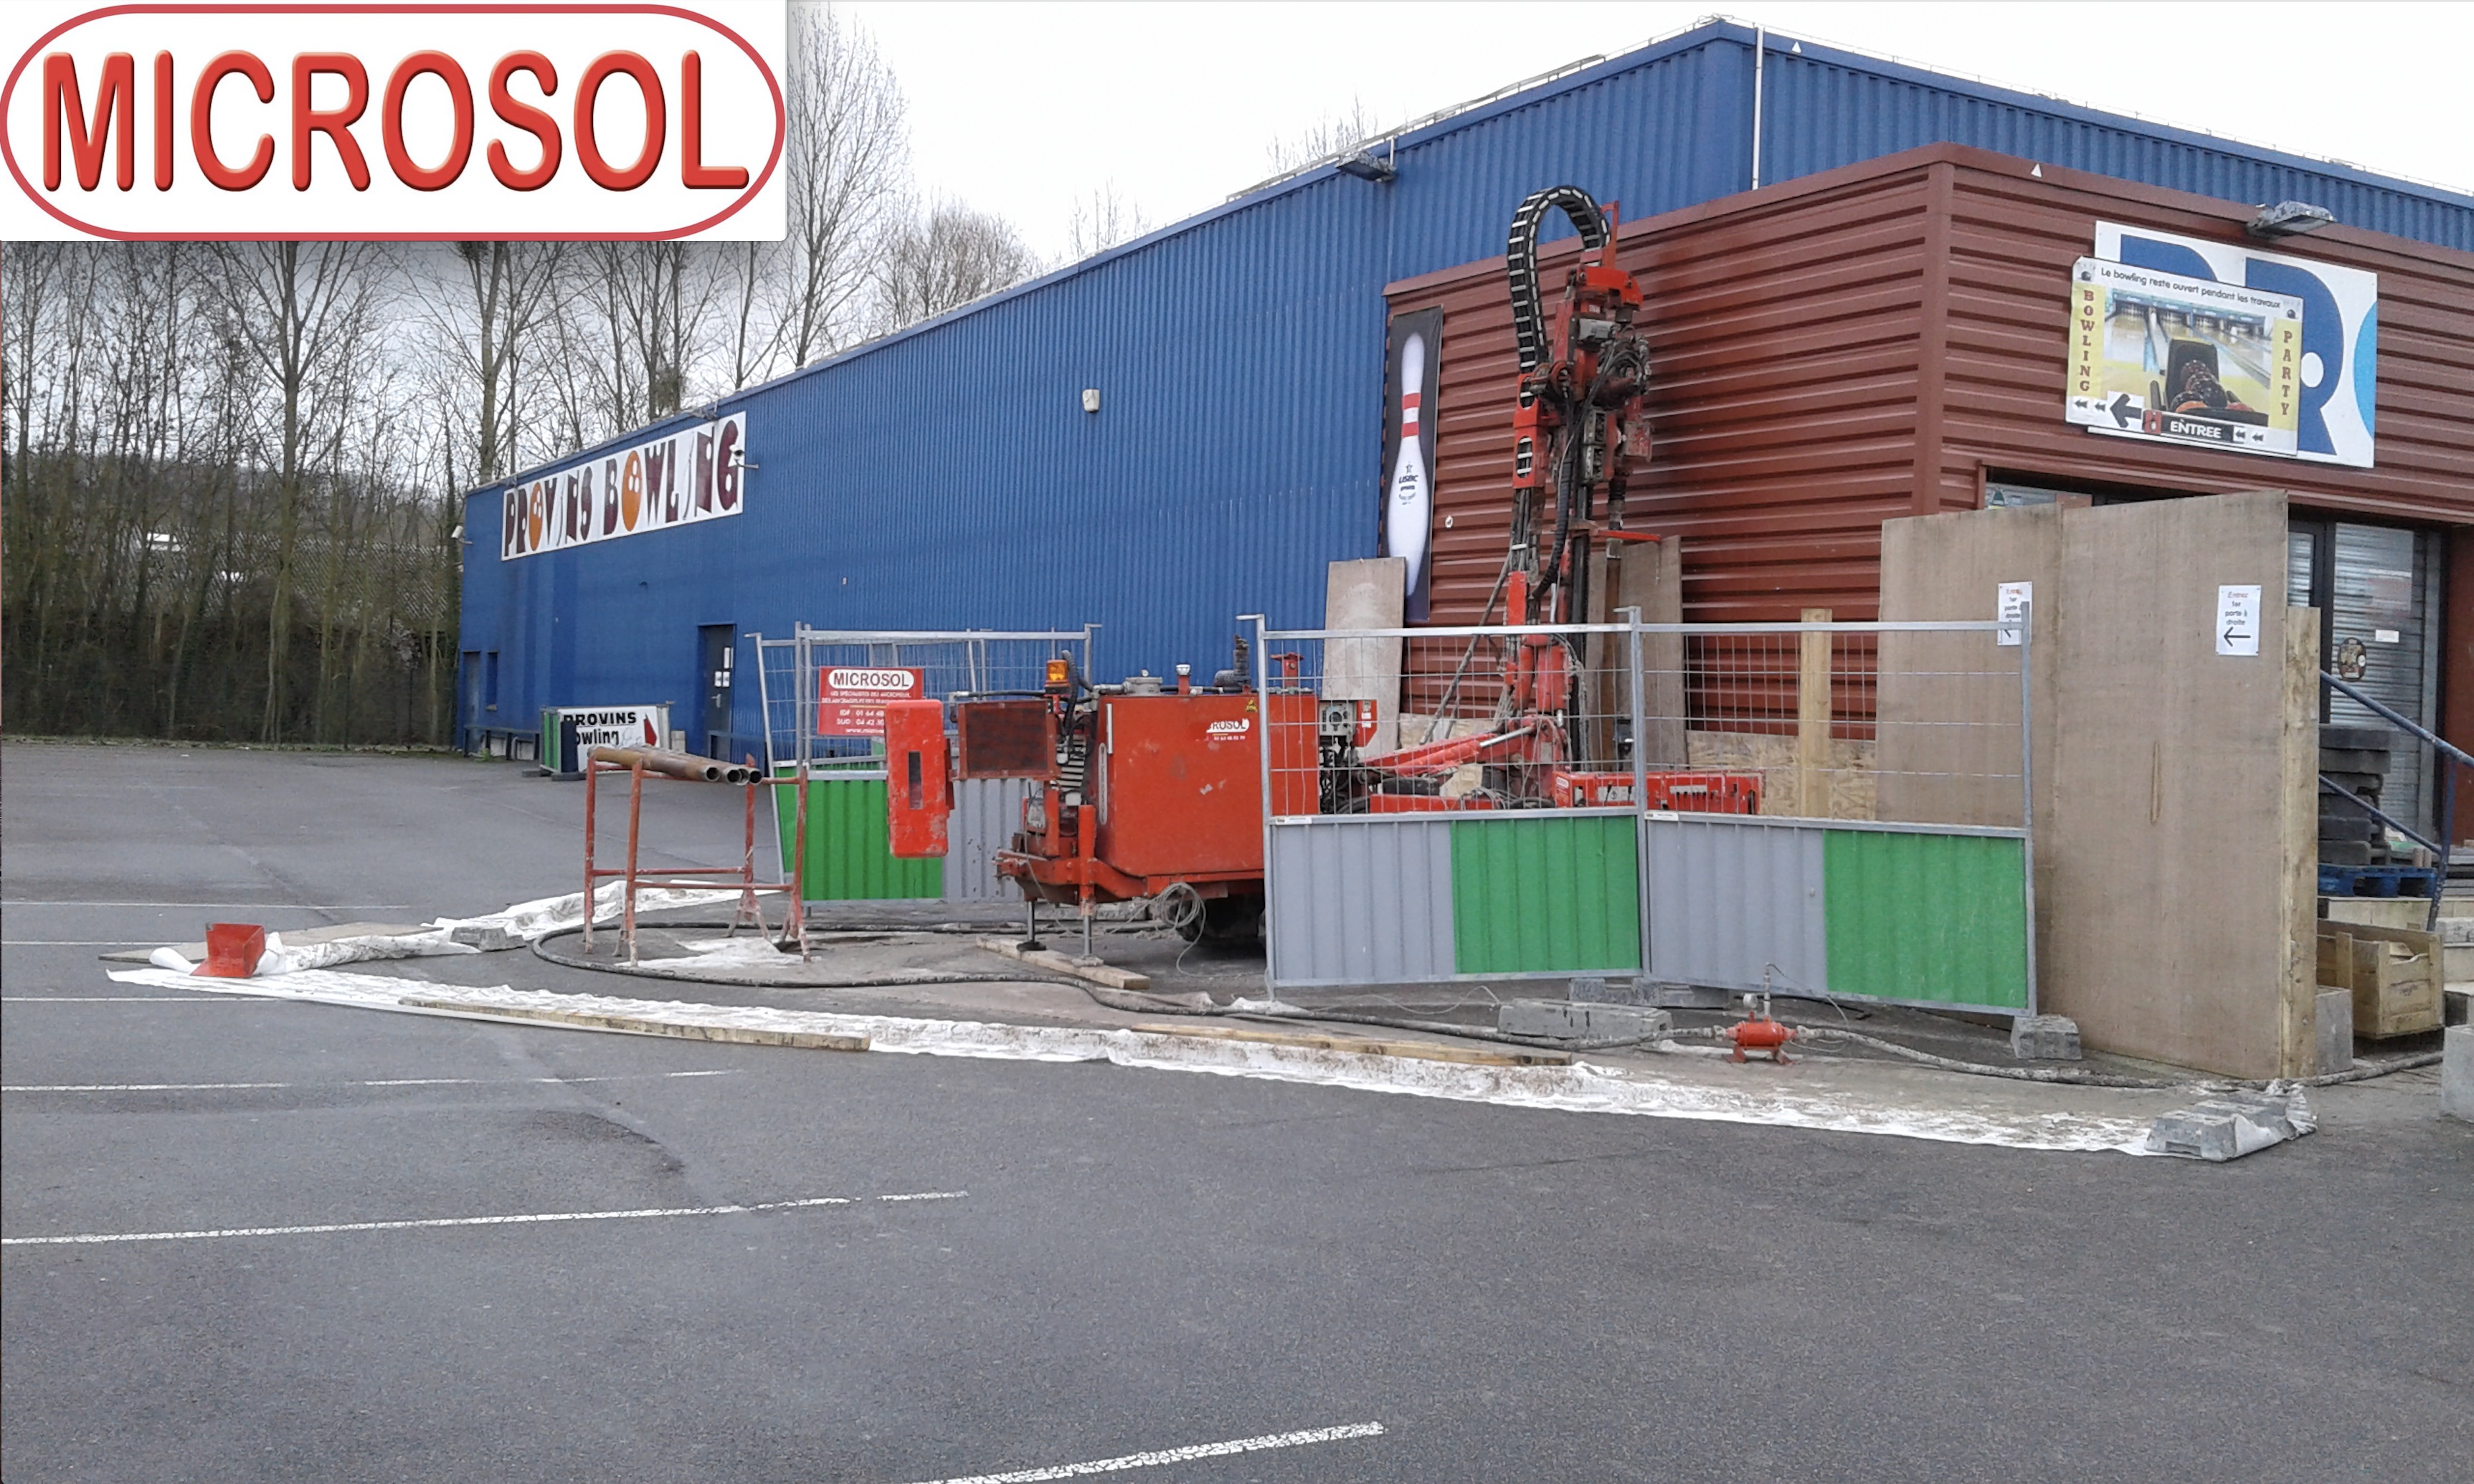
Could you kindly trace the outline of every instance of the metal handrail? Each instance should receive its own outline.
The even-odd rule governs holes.
[[[2454,833],[2454,801],[2456,775],[2454,768],[2442,769],[2443,793],[2439,845],[2435,848],[2374,808],[2370,811],[2435,853],[2438,858],[2425,931],[2436,931],[2451,861],[2450,838]],[[2331,686],[2429,745],[2449,761],[2474,768],[2474,757],[2334,674],[2324,670],[2319,673],[2324,685]],[[2372,808],[2354,795],[2345,794],[2357,803]]]

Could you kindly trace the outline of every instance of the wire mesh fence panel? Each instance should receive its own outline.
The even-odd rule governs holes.
[[[1310,696],[1314,702],[1267,705],[1272,811],[1275,816],[1445,814],[1519,809],[1632,807],[1635,798],[1629,680],[1635,637],[1619,625],[1355,632],[1267,631],[1258,666],[1269,698]]]
[[[870,633],[813,630],[801,625],[788,638],[757,638],[769,765],[777,769],[803,762],[813,773],[863,774],[883,771],[883,705],[890,700],[925,697],[949,701],[958,695],[1041,694],[1049,660],[1064,658],[1088,676],[1094,630],[1035,632]]]
[[[1758,779],[1759,807],[1746,812],[1796,818],[2025,828],[2021,647],[2001,644],[1991,627],[1945,628],[1852,624],[1780,628],[1661,626],[1643,633],[1644,761],[1649,770],[1710,768]]]
[[[907,698],[950,701],[960,695],[1041,694],[1051,660],[1065,659],[1077,676],[1088,676],[1095,630],[1045,632],[861,633],[815,630],[800,624],[788,638],[755,636],[768,775],[807,779],[799,789],[777,792],[775,813],[777,851],[787,874],[804,837],[804,895],[812,900],[940,898],[958,902],[1003,899],[990,859],[1017,818],[1022,787],[966,783],[960,788],[961,823],[944,859],[897,857],[890,850],[885,797],[885,706]],[[800,795],[809,804],[804,836],[796,806]]]

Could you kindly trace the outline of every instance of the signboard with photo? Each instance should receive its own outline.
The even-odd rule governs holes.
[[[2379,283],[2376,274],[2263,249],[2255,243],[2214,241],[2098,221],[2091,259],[2122,274],[2138,274],[2160,300],[2098,318],[2098,341],[2104,351],[2137,358],[2139,386],[2113,387],[2099,416],[2080,387],[2089,280],[2074,270],[2069,420],[2108,436],[2152,439],[2366,468],[2374,467]],[[2274,322],[2291,305],[2293,321],[2291,414],[2266,400],[2285,390],[2276,344],[2257,344],[2246,335],[2263,311]],[[2109,276],[2098,287],[2136,299],[2144,285]],[[2277,302],[2274,311],[2247,308],[2236,295],[2264,296]],[[2269,419],[2257,423],[2218,403],[2219,395]],[[2118,417],[2116,404],[2126,394],[2138,403],[2136,419]],[[2185,343],[2176,376],[2175,342]]]
[[[2083,257],[2074,265],[2066,412],[2068,421],[2108,433],[2292,456],[2296,450],[2302,302],[2294,298]]]

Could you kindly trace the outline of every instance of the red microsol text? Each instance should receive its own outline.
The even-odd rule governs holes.
[[[0,235],[8,238],[777,239],[783,234],[784,12],[779,0],[706,0],[693,4],[11,4],[0,9],[0,150],[10,179],[0,190]]]

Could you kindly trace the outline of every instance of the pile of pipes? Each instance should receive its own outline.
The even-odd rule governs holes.
[[[760,770],[750,765],[738,764],[671,750],[641,747],[597,745],[589,750],[588,762],[628,769],[642,768],[644,772],[690,781],[705,781],[742,785],[759,777]]]

